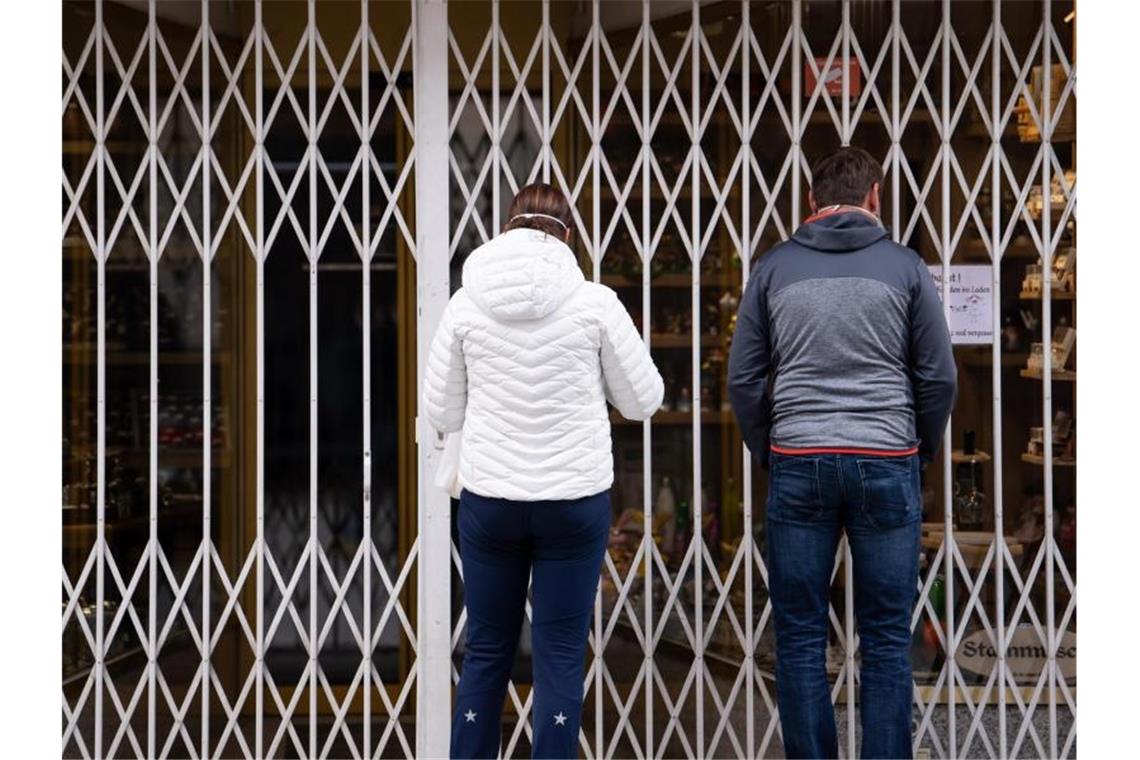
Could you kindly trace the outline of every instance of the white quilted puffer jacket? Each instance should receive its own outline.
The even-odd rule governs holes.
[[[462,430],[458,476],[460,486],[478,495],[524,501],[574,499],[608,490],[614,479],[608,399],[627,419],[644,420],[660,407],[664,383],[629,315],[612,289],[586,281],[570,248],[560,240],[534,229],[513,229],[502,234],[475,250],[464,263],[462,288],[454,294],[444,312],[427,361],[422,406],[429,422],[442,433]]]

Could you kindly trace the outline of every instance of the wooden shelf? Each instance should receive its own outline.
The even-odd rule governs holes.
[[[671,333],[651,333],[649,343],[650,349],[689,349],[692,345],[692,335],[688,332],[679,334]],[[712,335],[706,334],[701,336],[700,347],[727,347],[729,340],[728,336]]]
[[[1052,380],[1074,382],[1076,381],[1076,371],[1064,369],[1060,370],[1052,370]],[[1043,378],[1041,371],[1024,368],[1019,373],[1020,377],[1031,379],[1042,380]]]
[[[150,366],[150,352],[122,352],[112,347],[106,347],[106,364],[111,365],[134,366]],[[96,348],[95,344],[63,345],[64,362],[70,364],[93,364],[96,360],[95,354]],[[203,352],[188,351],[186,352],[158,352],[158,365],[180,365],[201,366],[203,362]],[[211,352],[211,360],[213,364],[224,364],[230,362],[229,352]],[[81,355],[89,352],[89,355]]]
[[[649,284],[651,288],[659,288],[692,289],[692,276],[687,273],[669,273],[651,277]],[[616,274],[602,274],[601,283],[613,288],[641,288],[643,282],[639,279]],[[700,283],[701,287],[728,289],[741,286],[739,280],[732,280],[721,274],[706,276],[702,275]]]
[[[164,508],[160,507],[158,513],[158,522],[160,526],[171,521],[183,521],[200,517],[202,508],[200,500],[190,500]],[[63,543],[65,547],[81,546],[94,541],[98,533],[97,523],[74,523],[63,525]],[[149,514],[145,513],[121,519],[105,519],[104,530],[108,535],[118,532],[145,529],[150,519]]]
[[[650,420],[654,426],[663,425],[670,425],[691,426],[693,419],[693,411],[662,410],[655,413]],[[734,424],[732,412],[728,410],[702,410],[701,415],[701,424],[709,425]],[[615,410],[611,410],[611,423],[616,426],[641,426],[643,422],[628,420]]]
[[[956,347],[955,356],[964,366],[991,367],[993,363],[993,357],[991,348],[986,346],[978,347]],[[1003,352],[1001,356],[1001,366],[1006,367],[1024,367],[1028,356],[1026,352]]]
[[[1026,463],[1038,465],[1045,465],[1045,457],[1022,452],[1020,456],[1021,460]],[[1054,456],[1052,461],[1054,466],[1067,467],[1076,467],[1076,459],[1065,459]]]
[[[987,453],[983,451],[977,451],[971,455],[967,455],[962,450],[956,449],[952,451],[951,458],[952,463],[956,464],[963,463],[985,463],[991,461],[991,456]]]
[[[1067,291],[1053,291],[1051,298],[1052,301],[1074,301],[1076,296],[1075,292]],[[1029,292],[1021,292],[1018,297],[1022,300],[1030,300],[1039,301],[1043,300],[1043,294],[1039,292],[1035,293]]]

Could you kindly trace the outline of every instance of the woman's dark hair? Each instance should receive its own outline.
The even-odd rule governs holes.
[[[502,232],[522,228],[540,230],[560,240],[567,240],[567,231],[572,228],[573,223],[569,204],[564,194],[559,190],[546,183],[535,183],[522,188],[512,201]],[[521,216],[527,214],[541,214],[546,216]],[[553,220],[559,219],[566,227]]]
[[[839,204],[852,205],[861,205],[875,183],[882,184],[883,176],[881,165],[865,150],[852,146],[845,146],[819,159],[812,168],[811,190],[818,208]]]

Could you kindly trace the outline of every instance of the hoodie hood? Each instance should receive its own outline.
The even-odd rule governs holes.
[[[828,214],[817,220],[802,224],[793,234],[792,239],[806,247],[825,252],[842,253],[865,248],[887,237],[888,233],[884,226],[868,214],[860,211],[848,211]]]
[[[557,309],[585,280],[574,254],[565,243],[541,231],[530,229],[514,229],[503,233],[473,251],[464,263],[462,277],[463,288],[475,304],[488,315],[500,321],[520,321],[541,319]]]

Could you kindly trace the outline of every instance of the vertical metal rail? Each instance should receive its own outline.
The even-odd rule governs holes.
[[[591,9],[591,33],[590,37],[591,53],[591,154],[590,158],[592,179],[591,240],[589,248],[593,262],[593,278],[595,282],[600,281],[601,238],[600,205],[601,182],[600,149],[600,60],[599,41],[601,33],[599,0],[592,0]]]
[[[954,650],[955,612],[954,593],[954,552],[951,452],[952,446],[952,421],[949,421],[943,434],[944,558],[945,588],[945,637],[947,649],[945,656],[947,695],[949,757],[957,757],[956,712],[956,654]],[[951,147],[950,142],[951,57],[950,36],[952,32],[950,0],[942,0],[941,77],[941,152],[940,156],[941,170],[941,236],[940,255],[942,267],[942,297],[944,314],[949,319],[951,221],[950,196]]]
[[[1001,183],[1001,86],[1001,0],[992,0],[991,67],[991,172],[991,253],[993,281],[993,358],[992,375],[993,441],[995,564],[995,612],[997,647],[997,659],[999,758],[1007,759],[1006,714],[1006,651],[1005,628],[1004,567],[1006,548],[1004,529],[1002,376],[1001,315]]]
[[[746,444],[741,444],[742,465],[742,532],[740,549],[743,553],[744,571],[745,662],[746,752],[749,760],[755,756],[755,726],[754,687],[756,674],[753,585],[754,557],[752,522],[752,455]],[[742,160],[741,223],[741,297],[745,293],[750,273],[751,245],[751,180],[753,124],[752,117],[750,65],[752,35],[749,0],[741,0],[742,30],[741,116],[743,128],[741,151]]]
[[[211,520],[212,460],[212,300],[211,279],[213,254],[210,183],[211,179],[210,168],[212,131],[210,101],[209,53],[210,41],[209,14],[209,0],[201,0],[201,61],[202,195],[202,224],[203,278],[202,285],[203,359],[202,377],[203,397],[203,434],[202,453],[203,475],[202,540],[201,548],[202,576],[201,692],[200,757],[209,758],[209,693],[211,668],[210,601],[212,546]]]
[[[592,141],[592,179],[593,183],[592,204],[592,242],[594,282],[601,282],[601,260],[604,254],[602,245],[600,196],[601,192],[601,138],[602,134],[601,117],[601,57],[600,42],[603,31],[600,20],[600,0],[594,0],[591,7],[592,17],[591,57],[592,73],[591,99]],[[594,668],[595,757],[603,757],[605,743],[604,738],[605,713],[604,708],[604,651],[602,647],[604,629],[601,587],[600,583],[595,598],[595,611],[593,619],[595,641],[598,642],[598,667]],[[622,213],[621,202],[615,208],[616,215]],[[615,606],[614,613],[619,615],[619,609]],[[612,97],[617,98],[616,91]]]
[[[148,527],[147,557],[148,567],[147,670],[147,752],[149,757],[155,757],[156,681],[157,656],[156,647],[157,594],[158,490],[157,482],[158,412],[158,324],[158,252],[157,159],[157,106],[156,15],[155,0],[149,0],[147,11],[148,103],[147,125],[148,147],[148,181],[149,187],[147,244],[149,291],[149,329],[148,386],[149,404],[148,433]]]
[[[415,148],[416,273],[417,281],[417,387],[421,387],[430,342],[449,297],[448,225],[423,223],[438,216],[438,198],[447,196],[449,181],[447,4],[442,0],[428,0],[412,3]],[[450,504],[447,493],[431,484],[427,474],[435,471],[438,458],[436,437],[428,425],[417,418],[418,478],[419,569],[416,574],[417,640],[416,755],[423,757],[447,757],[449,734],[436,728],[437,716],[449,714],[451,701],[450,592],[451,579]]]
[[[265,412],[264,381],[264,137],[263,110],[263,40],[264,28],[262,22],[263,0],[255,0],[254,8],[255,62],[255,119],[256,205],[255,213],[256,315],[256,527],[255,547],[256,557],[256,617],[257,621],[255,644],[255,757],[264,757],[263,739],[264,717],[264,633],[265,629],[264,608],[264,531],[265,513],[264,484],[264,416]]]
[[[502,135],[500,91],[500,51],[502,30],[500,24],[500,0],[492,0],[492,112],[491,116],[492,122],[491,148],[492,154],[492,229],[489,234],[493,237],[500,230],[501,201],[502,157],[501,141]]]
[[[692,7],[690,46],[691,64],[690,120],[692,140],[690,165],[691,205],[691,326],[692,334],[691,357],[691,392],[693,449],[692,502],[689,549],[693,552],[694,582],[694,635],[696,646],[695,658],[696,746],[698,754],[705,754],[704,729],[704,681],[706,672],[704,658],[703,579],[703,505],[701,500],[702,461],[700,365],[701,331],[701,282],[700,157],[702,132],[700,114],[700,41],[702,34],[699,3],[693,2]]]
[[[801,147],[802,129],[801,125],[802,113],[802,41],[801,37],[802,25],[802,0],[793,0],[792,11],[792,62],[791,66],[792,92],[792,141],[790,146],[792,155],[791,188],[791,223],[789,227],[793,231],[801,219]]]
[[[361,0],[361,148],[362,158],[361,225],[362,367],[362,508],[363,532],[362,541],[363,561],[363,659],[363,758],[371,760],[372,688],[372,582],[373,566],[372,545],[371,382],[371,209],[370,199],[371,123],[369,77],[370,68],[369,49],[370,39],[369,0]]]
[[[641,252],[642,338],[648,347],[651,342],[651,296],[650,277],[652,260],[651,185],[651,129],[652,119],[650,106],[651,28],[649,0],[642,0],[641,29],[642,40],[641,103],[642,133],[642,197]],[[642,422],[643,467],[643,532],[645,572],[644,576],[643,603],[645,617],[642,666],[645,676],[645,758],[653,757],[654,732],[653,727],[654,680],[653,589],[653,562],[656,545],[653,539],[652,456],[652,422],[648,418]]]
[[[308,245],[309,345],[309,534],[307,544],[309,579],[308,651],[309,711],[309,757],[317,757],[317,745],[318,637],[318,600],[317,585],[318,547],[317,475],[318,419],[317,397],[318,389],[318,341],[317,318],[318,296],[317,281],[318,271],[317,184],[316,157],[317,153],[316,84],[316,27],[315,0],[308,0],[306,36],[307,56],[307,164],[309,191]]]
[[[542,115],[542,180],[545,184],[550,182],[550,176],[552,156],[552,129],[550,121],[550,45],[551,31],[549,11],[549,0],[543,0],[542,7]]]
[[[892,0],[891,9],[891,121],[892,158],[891,165],[892,201],[892,237],[895,242],[900,242],[901,205],[900,165],[901,157],[901,132],[899,114],[900,88],[899,84],[900,70],[900,41],[901,35],[900,0]]]
[[[94,755],[97,760],[103,757],[104,692],[106,676],[104,630],[105,626],[104,613],[106,548],[105,525],[105,493],[106,487],[105,468],[106,346],[105,336],[106,328],[105,302],[106,270],[105,192],[106,132],[104,105],[104,47],[103,0],[95,0],[96,103],[96,204],[97,208],[96,253],[97,281],[96,318],[96,540],[96,643],[94,656],[95,682],[95,722]]]
[[[1047,661],[1049,748],[1050,757],[1057,757],[1056,694],[1056,636],[1055,626],[1054,563],[1055,542],[1054,529],[1053,447],[1052,360],[1052,233],[1052,147],[1053,121],[1051,90],[1052,78],[1052,0],[1043,0],[1043,65],[1041,94],[1042,142],[1042,195],[1044,202],[1042,217],[1042,341],[1046,359],[1043,363],[1042,380],[1043,398],[1042,403],[1044,450],[1044,525]]]
[[[845,668],[847,758],[857,757],[855,730],[857,718],[855,707],[856,700],[855,671],[856,637],[854,615],[854,592],[853,559],[849,540],[845,531],[843,542]],[[849,66],[851,37],[850,14],[850,0],[843,0],[841,26],[842,65],[841,122],[842,128],[841,145],[848,146],[852,137]]]

